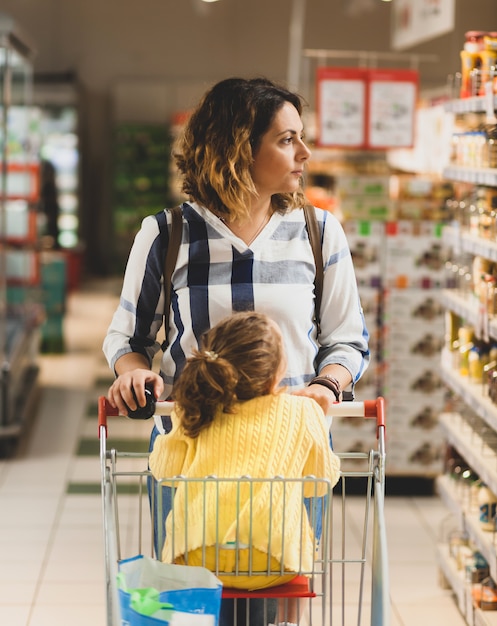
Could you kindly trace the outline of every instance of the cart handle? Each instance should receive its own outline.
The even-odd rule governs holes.
[[[380,396],[373,400],[342,402],[333,403],[328,414],[328,418],[337,417],[362,417],[368,419],[376,419],[377,431],[377,438],[379,435],[380,428],[386,429],[385,412],[385,403],[384,398]],[[106,397],[100,396],[98,400],[98,417],[99,437],[102,430],[105,429],[105,435],[107,438],[107,417],[116,416],[120,415],[117,408],[112,407]],[[174,407],[174,402],[170,401],[156,401],[155,415],[170,415]]]

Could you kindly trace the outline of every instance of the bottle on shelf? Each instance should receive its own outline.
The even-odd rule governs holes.
[[[497,168],[497,124],[494,124],[487,127],[485,132],[486,136],[486,166],[493,169]]]
[[[479,84],[475,84],[475,69],[479,72],[482,64],[482,60],[481,53],[484,47],[484,37],[487,33],[483,31],[477,31],[474,30],[465,32],[465,41],[463,49],[460,53],[461,63],[461,90],[460,97],[465,98],[477,94],[479,89]]]
[[[478,495],[479,515],[480,527],[486,531],[495,531],[495,521],[497,509],[497,497],[488,487],[485,483],[482,483],[480,487]]]
[[[492,82],[494,94],[496,91],[495,86],[496,76],[497,54],[497,32],[489,32],[483,36],[483,48],[480,52],[481,68],[481,74],[480,95],[485,95],[485,86],[487,82]]]

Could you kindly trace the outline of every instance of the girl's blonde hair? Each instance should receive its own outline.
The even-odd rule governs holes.
[[[184,193],[219,216],[234,219],[247,219],[249,215],[250,199],[257,193],[251,174],[252,164],[263,135],[267,132],[279,110],[287,102],[291,103],[301,116],[303,107],[301,97],[265,78],[246,79],[230,78],[217,83],[204,96],[188,121],[183,134],[176,146],[174,157],[183,180],[182,189]],[[304,206],[305,202],[303,190],[294,193],[276,194],[272,197],[273,210],[282,212]]]
[[[265,315],[253,312],[238,312],[222,321],[203,335],[200,348],[194,351],[174,385],[173,398],[179,409],[182,425],[186,434],[193,438],[197,437],[201,430],[209,426],[219,409],[226,413],[235,413],[235,404],[239,401],[245,401],[271,392],[284,356],[281,335],[275,331],[274,323]]]

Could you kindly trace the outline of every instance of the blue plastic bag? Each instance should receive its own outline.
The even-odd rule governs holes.
[[[169,623],[173,626],[181,626],[185,624],[193,626],[218,626],[222,589],[222,583],[212,572],[202,567],[166,564],[146,556],[139,556],[119,562],[118,587],[122,622],[122,626],[149,626]],[[172,613],[170,618],[162,605],[157,608],[160,615],[145,615],[136,610],[140,608],[131,602],[133,592],[136,599],[151,598],[160,605],[168,604],[172,605]]]

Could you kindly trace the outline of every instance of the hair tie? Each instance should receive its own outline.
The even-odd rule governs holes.
[[[215,361],[218,357],[219,356],[216,352],[212,351],[206,351],[208,350],[204,351],[204,355],[206,356],[207,360],[211,361]]]

